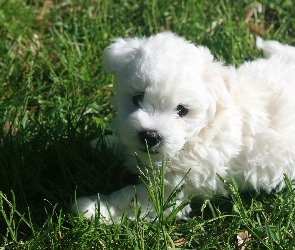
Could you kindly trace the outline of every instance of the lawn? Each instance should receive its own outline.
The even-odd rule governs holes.
[[[168,218],[162,217],[165,206],[159,207],[158,220],[149,223],[140,218],[140,208],[134,206],[134,212],[138,215],[136,221],[130,221],[123,216],[121,224],[107,225],[101,224],[98,219],[91,221],[71,213],[69,204],[78,196],[112,192],[129,183],[132,178],[123,168],[121,160],[103,145],[92,151],[89,141],[112,133],[107,123],[116,115],[111,105],[113,78],[105,73],[101,61],[102,51],[114,37],[146,36],[167,30],[171,30],[195,43],[208,46],[217,59],[237,66],[246,60],[252,60],[262,55],[255,47],[255,37],[258,35],[266,39],[273,39],[295,46],[295,16],[293,0],[230,1],[194,0],[87,0],[60,1],[48,0],[0,0],[0,148],[0,249],[193,249],[295,249],[295,193],[290,182],[286,177],[287,189],[277,194],[245,192],[241,194],[236,185],[227,184],[233,193],[228,197],[213,197],[209,200],[195,200],[193,204],[194,212],[189,221],[177,221],[173,215]],[[155,170],[159,188],[155,196],[160,202],[162,171]]]

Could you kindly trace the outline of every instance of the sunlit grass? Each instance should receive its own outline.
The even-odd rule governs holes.
[[[252,1],[198,1],[194,0],[166,1],[153,0],[95,1],[32,1],[6,0],[0,2],[0,81],[1,85],[0,92],[0,147],[0,249],[63,249],[149,249],[241,249],[242,245],[238,246],[237,233],[247,231],[249,235],[246,249],[293,249],[295,244],[294,235],[295,227],[294,223],[295,199],[290,181],[286,178],[287,188],[279,194],[249,193],[240,194],[236,185],[229,186],[233,194],[228,197],[215,197],[207,201],[193,200],[193,215],[189,221],[179,221],[175,219],[177,208],[166,219],[162,212],[173,203],[173,196],[167,205],[161,198],[163,172],[156,173],[158,186],[149,192],[157,209],[159,219],[151,223],[140,219],[140,208],[135,206],[136,220],[130,221],[124,217],[121,224],[105,226],[97,220],[89,221],[81,216],[75,216],[70,213],[70,204],[75,196],[90,195],[100,192],[107,194],[132,182],[133,178],[123,169],[121,159],[103,145],[91,151],[90,141],[111,133],[108,124],[115,114],[110,102],[113,81],[112,77],[104,73],[101,58],[102,51],[114,37],[128,37],[154,34],[166,30],[171,30],[195,43],[208,46],[216,58],[235,65],[259,57],[260,53],[255,47],[255,36],[259,35],[267,39],[275,39],[284,43],[295,44],[295,20],[292,1],[261,1],[262,12],[252,8],[253,14],[248,20],[245,9]]]

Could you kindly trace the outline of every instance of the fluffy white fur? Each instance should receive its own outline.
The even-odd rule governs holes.
[[[283,173],[287,174],[292,181],[295,177],[295,48],[275,41],[265,41],[257,38],[257,47],[263,50],[268,58],[245,63],[237,69],[215,61],[213,56],[206,47],[197,46],[169,32],[164,32],[148,38],[116,39],[104,52],[104,63],[107,72],[115,75],[115,96],[114,105],[118,113],[117,127],[121,141],[131,154],[136,153],[143,162],[148,159],[143,141],[150,141],[151,156],[155,165],[161,165],[162,160],[170,159],[170,163],[165,170],[165,189],[168,195],[190,169],[190,173],[185,180],[187,187],[179,194],[178,201],[180,203],[192,194],[203,196],[213,194],[226,194],[227,191],[215,173],[221,175],[225,180],[229,180],[227,169],[233,174],[241,190],[245,189],[264,190],[268,192],[281,190],[284,186]],[[100,211],[107,223],[111,221],[107,209],[106,202],[115,221],[119,221],[124,211],[132,219],[133,213],[130,207],[134,194],[134,186],[128,186],[107,196],[101,194]],[[155,214],[143,184],[136,185],[139,204],[150,220]],[[78,209],[82,212],[87,210],[86,216],[90,218],[95,212],[97,195],[78,199]],[[178,214],[179,218],[185,218],[190,210],[189,205]],[[188,113],[182,116],[179,107],[188,109]],[[134,96],[144,95],[139,101],[134,103]],[[136,170],[136,163],[131,166]],[[153,131],[148,133],[141,131]]]

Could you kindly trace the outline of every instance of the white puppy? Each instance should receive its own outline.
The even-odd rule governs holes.
[[[115,75],[115,89],[116,95],[114,105],[118,113],[118,131],[121,141],[131,154],[137,153],[141,160],[147,161],[146,142],[148,145],[154,165],[161,165],[163,160],[171,160],[165,169],[165,191],[168,195],[181,180],[190,169],[189,175],[185,178],[186,188],[179,194],[178,204],[193,194],[203,196],[213,194],[224,194],[228,192],[215,173],[230,181],[227,171],[231,172],[241,189],[265,190],[267,192],[281,190],[284,186],[283,173],[287,174],[291,180],[295,180],[295,48],[272,41],[257,40],[257,46],[263,50],[268,58],[244,63],[239,69],[217,62],[207,48],[195,45],[169,32],[164,32],[148,38],[116,39],[104,52],[104,63],[107,72]],[[131,220],[134,215],[130,207],[134,196],[134,186],[128,186],[107,196],[101,195],[100,210],[107,223],[111,221],[106,204],[108,203],[111,214],[115,221],[119,221],[124,211]],[[147,192],[143,184],[135,185],[139,204],[144,212],[149,212],[147,218],[151,219],[155,216],[154,209],[150,202]],[[88,211],[85,216],[90,217],[95,214],[97,195],[77,200],[79,212]],[[190,210],[189,205],[178,213],[179,218],[185,218]]]

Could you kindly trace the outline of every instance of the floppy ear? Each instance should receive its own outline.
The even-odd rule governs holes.
[[[217,79],[216,77],[216,82],[214,82],[217,100],[217,102],[220,106],[225,107],[229,107],[232,103],[233,101],[231,95],[232,86],[231,82],[232,78],[226,75],[220,75]]]
[[[204,76],[205,81],[211,86],[211,90],[216,99],[217,105],[221,107],[228,107],[232,105],[233,101],[231,95],[232,87],[232,82],[234,81],[233,76],[233,69],[229,67],[224,66],[217,62],[213,62],[211,65],[212,67],[206,70],[206,72]]]
[[[142,40],[137,38],[128,39],[116,38],[117,39],[113,39],[114,43],[109,46],[104,50],[103,55],[103,62],[105,69],[107,73],[115,74],[123,65],[127,63],[131,60],[138,49]]]

